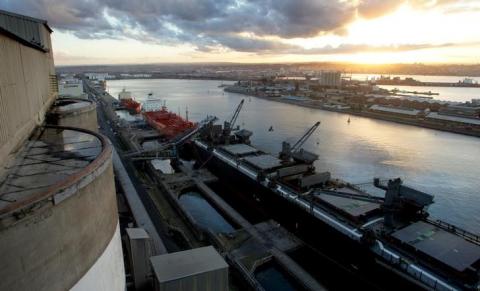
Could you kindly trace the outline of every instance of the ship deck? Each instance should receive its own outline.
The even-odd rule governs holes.
[[[333,195],[314,195],[323,202],[312,202],[308,197],[304,197],[306,193],[292,189],[280,180],[275,180],[275,187],[271,187],[271,178],[266,177],[259,181],[259,174],[263,171],[282,166],[278,159],[270,155],[256,152],[239,157],[221,150],[213,150],[213,155],[224,164],[234,168],[249,179],[257,181],[259,186],[269,189],[276,195],[286,200],[307,212],[315,219],[328,225],[352,240],[360,242],[365,229],[383,227],[383,217],[379,211],[380,205],[376,203],[365,202]],[[418,258],[418,260],[435,261],[452,266],[458,270],[467,268],[478,261],[480,247],[470,243],[459,236],[444,230],[436,230],[437,235],[431,237],[435,242],[424,240],[424,242],[415,244],[414,234],[418,232],[413,228],[420,225],[425,230],[434,225],[422,221],[424,224],[412,224],[412,229],[405,227],[403,231],[397,231],[396,235],[400,239],[414,247],[414,251],[400,244],[401,253],[381,238],[376,239],[375,244],[370,248],[372,252],[393,268],[399,268],[402,273],[411,277],[430,287],[441,287],[447,290],[456,290],[442,275],[434,276],[431,268],[424,269],[411,260],[411,256],[415,256],[415,247],[426,255],[423,259]],[[201,148],[208,151],[208,146],[199,140],[194,142]],[[354,189],[350,189],[351,194],[360,194]],[[363,221],[355,220],[360,216],[364,216]],[[337,190],[345,193],[346,188],[342,188]],[[263,163],[263,159],[270,161]]]
[[[396,239],[401,243],[407,245],[416,251],[427,255],[454,269],[459,272],[463,272],[480,260],[480,246],[476,245],[440,228],[422,221],[419,221],[393,233],[392,237]]]
[[[256,153],[259,151],[255,148],[245,144],[234,144],[230,145],[222,146],[221,148],[228,153],[234,156],[239,156]]]

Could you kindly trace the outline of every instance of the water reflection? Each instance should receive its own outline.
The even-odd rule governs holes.
[[[266,291],[298,291],[298,289],[290,279],[275,265],[270,265],[270,266],[262,268],[255,272],[255,277]]]
[[[218,213],[216,209],[211,206],[199,193],[195,192],[187,192],[179,197],[180,204],[190,213],[200,226],[204,229],[210,229],[216,233],[230,233],[236,230]]]
[[[338,177],[354,183],[364,183],[376,176],[383,178],[402,177],[411,186],[435,195],[436,203],[429,208],[432,215],[471,230],[480,232],[480,206],[479,191],[480,139],[476,138],[373,119],[351,116],[351,123],[347,122],[349,115],[312,109],[254,98],[233,93],[224,93],[222,88],[218,88],[222,81],[178,80],[119,80],[109,82],[110,92],[115,96],[124,86],[141,99],[152,90],[157,97],[164,97],[171,111],[188,106],[190,118],[196,121],[203,119],[207,114],[219,116],[220,120],[230,119],[234,109],[242,98],[247,101],[236,123],[253,130],[252,143],[267,152],[278,153],[284,140],[294,142],[317,120],[321,121],[320,127],[305,145],[306,149],[316,152],[320,157],[314,166],[321,171],[330,171],[334,177]],[[268,131],[270,126],[274,127],[275,131]]]

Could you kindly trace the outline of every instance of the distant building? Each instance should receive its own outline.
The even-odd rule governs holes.
[[[142,73],[134,74],[126,73],[122,73],[119,75],[123,78],[149,78],[153,75],[151,74],[146,74]]]
[[[114,79],[115,77],[114,75],[110,75],[107,73],[87,73],[83,74],[90,80],[93,80],[104,81],[108,79]]]
[[[439,114],[446,115],[471,118],[480,118],[480,105],[469,103],[471,104],[453,105],[448,105],[450,106],[443,107],[439,110]]]
[[[82,98],[86,98],[86,96],[83,89],[83,84],[82,80],[73,78],[66,78],[68,79],[63,79],[59,81],[58,88],[58,92],[59,96],[75,97]]]
[[[478,128],[480,128],[480,118],[470,118],[451,115],[440,114],[435,112],[431,112],[425,117],[428,119],[434,120],[446,124],[455,124],[463,126],[470,126]]]
[[[403,117],[415,117],[422,113],[422,111],[420,110],[405,108],[393,107],[377,105],[372,105],[369,109],[374,112],[381,113],[386,113],[386,114],[398,116]]]
[[[334,87],[340,87],[341,85],[341,72],[337,71],[322,71],[319,78],[319,85],[323,86]]]

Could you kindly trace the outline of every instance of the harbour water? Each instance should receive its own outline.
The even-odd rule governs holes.
[[[390,77],[399,77],[402,79],[408,78],[412,78],[419,81],[426,82],[442,82],[455,83],[459,81],[463,81],[466,77],[467,78],[471,79],[477,82],[480,82],[480,77],[460,76],[441,76],[419,75],[408,75],[388,74],[384,74],[382,76]],[[381,74],[352,74],[352,79],[361,80],[368,80],[380,78],[382,75]]]
[[[430,96],[435,100],[448,101],[461,102],[470,101],[473,99],[480,99],[480,88],[469,88],[447,87],[437,87],[409,86],[387,85],[381,85],[378,87],[389,90],[397,89],[402,91],[419,92],[428,92],[437,93],[440,95],[434,95]]]
[[[255,273],[255,277],[266,291],[294,291],[299,290],[298,286],[288,277],[274,264],[264,267],[259,270]]]
[[[430,92],[439,93],[439,95],[430,96],[437,100],[460,102],[471,101],[471,99],[476,99],[480,98],[480,88],[456,87],[435,87],[413,86],[385,85],[379,85],[380,88],[391,90],[395,88],[404,91]],[[480,83],[480,77],[442,76],[407,75],[385,75],[385,76],[405,78],[412,78],[419,81],[426,82],[441,82],[456,83],[465,79],[468,78]],[[352,79],[361,80],[368,80],[380,78],[381,75],[375,74],[352,74]]]
[[[236,230],[218,213],[216,209],[211,206],[199,193],[195,192],[190,192],[183,194],[179,197],[179,201],[182,206],[190,213],[197,222],[201,228],[206,229],[210,228],[213,232],[218,233],[230,233]]]
[[[145,100],[148,93],[153,92],[155,97],[164,98],[170,110],[184,114],[188,105],[189,118],[195,121],[201,120],[208,114],[217,116],[222,120],[229,119],[241,99],[246,100],[244,107],[236,123],[253,131],[252,143],[262,150],[275,154],[280,151],[282,141],[294,142],[311,126],[317,121],[321,121],[320,127],[306,143],[304,147],[319,154],[320,158],[315,165],[319,171],[330,171],[332,175],[363,187],[375,177],[386,178],[402,177],[408,185],[435,195],[435,204],[428,209],[434,218],[439,218],[480,234],[480,138],[466,136],[378,120],[307,108],[226,92],[218,87],[222,81],[153,79],[155,80],[117,80],[108,82],[108,90],[114,97],[125,87],[140,101]],[[271,125],[274,131],[268,131]],[[351,122],[347,123],[349,117]]]

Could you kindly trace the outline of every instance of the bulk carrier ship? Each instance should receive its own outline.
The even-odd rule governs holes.
[[[348,183],[332,178],[328,172],[318,173],[312,164],[318,159],[317,155],[301,148],[303,144],[321,123],[317,123],[295,144],[283,143],[282,150],[278,156],[273,156],[258,149],[250,144],[251,131],[233,127],[243,104],[243,99],[230,121],[220,125],[211,123],[200,130],[199,137],[192,143],[199,156],[199,164],[204,165],[221,178],[228,180],[231,184],[242,187],[245,198],[255,201],[277,213],[283,225],[293,225],[289,229],[299,230],[303,229],[313,237],[317,247],[330,246],[329,252],[342,253],[342,255],[360,257],[359,262],[368,262],[377,268],[390,271],[402,280],[407,280],[422,288],[432,290],[479,290],[480,256],[480,238],[476,235],[439,220],[433,220],[428,217],[427,207],[433,203],[433,196],[404,185],[402,179],[393,179],[386,181],[374,180],[374,185],[384,192],[384,196],[374,196]],[[392,289],[396,285],[392,282]]]

